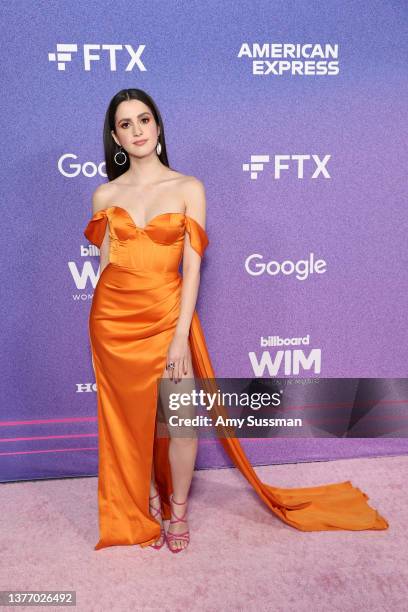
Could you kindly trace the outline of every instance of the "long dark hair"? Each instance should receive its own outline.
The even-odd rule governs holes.
[[[141,101],[149,107],[154,117],[156,122],[160,127],[159,141],[161,145],[161,151],[159,158],[163,164],[169,167],[165,140],[164,127],[161,115],[156,104],[151,97],[144,90],[132,88],[120,90],[112,99],[106,112],[103,133],[104,151],[105,155],[106,171],[109,181],[114,179],[121,175],[129,169],[130,163],[128,155],[125,164],[121,165],[116,164],[114,160],[114,155],[122,149],[117,145],[112,136],[111,131],[115,131],[115,116],[118,105],[123,101],[134,99]],[[118,156],[119,160],[124,156]]]

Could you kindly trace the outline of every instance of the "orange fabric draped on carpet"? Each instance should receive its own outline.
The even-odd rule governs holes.
[[[95,213],[84,231],[84,236],[100,248],[108,226],[110,241],[109,263],[104,269],[95,288],[89,319],[90,342],[97,389],[98,429],[99,435],[98,502],[100,535],[96,550],[109,546],[138,544],[144,547],[156,541],[160,534],[160,525],[150,515],[148,502],[152,462],[162,502],[164,519],[170,518],[169,496],[173,490],[168,453],[169,439],[157,436],[157,381],[164,371],[167,353],[177,322],[180,309],[182,278],[179,272],[186,231],[193,249],[202,257],[209,242],[207,234],[197,221],[184,213],[170,212],[157,215],[143,228],[137,226],[126,209],[119,206],[111,206]],[[257,476],[237,438],[220,436],[219,440],[227,454],[270,510],[284,522],[302,531],[388,529],[388,522],[367,503],[368,496],[348,481],[307,488],[277,488],[262,482]],[[204,379],[216,379],[198,315],[195,309],[191,322],[189,339],[195,376]],[[215,407],[216,414],[223,414],[223,407]]]

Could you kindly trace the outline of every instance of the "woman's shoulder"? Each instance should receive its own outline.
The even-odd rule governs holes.
[[[108,207],[109,205],[111,194],[111,187],[110,183],[103,183],[98,185],[93,192],[92,197],[92,208],[93,214]]]
[[[205,208],[205,201],[206,197],[205,188],[203,181],[197,177],[192,175],[187,175],[174,171],[172,177],[169,179],[173,181],[174,193],[178,195],[176,196],[185,202],[188,210],[196,209],[197,210]]]
[[[187,199],[200,200],[205,200],[205,186],[202,180],[194,176],[190,175],[191,176],[185,176],[185,179],[183,183],[183,189]]]
[[[201,185],[203,186],[203,181],[197,177],[192,175],[186,175],[179,173],[178,174],[179,176],[181,181],[187,185],[190,186],[190,185],[194,187],[195,186],[197,187]]]
[[[186,208],[185,211],[187,215],[195,220],[205,229],[206,215],[206,195],[204,183],[199,178],[189,175],[191,176],[185,176],[181,190],[183,199]]]
[[[191,175],[184,175],[178,172],[179,176],[179,187],[183,196],[187,199],[191,198],[195,199],[198,197],[205,197],[205,187],[203,181],[195,176]]]

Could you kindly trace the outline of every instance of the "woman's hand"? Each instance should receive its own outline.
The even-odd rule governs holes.
[[[183,373],[187,375],[188,369],[188,334],[177,332],[174,335],[169,347],[167,355],[166,367],[169,373],[169,378],[173,380],[176,383],[180,381]],[[174,364],[174,368],[169,367],[170,362]]]

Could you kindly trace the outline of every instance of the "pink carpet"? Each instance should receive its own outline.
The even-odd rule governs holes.
[[[231,610],[289,612],[312,612],[355,611],[363,608],[371,611],[406,611],[408,598],[408,502],[406,478],[408,471],[408,456],[396,456],[256,467],[256,471],[263,480],[278,487],[312,486],[349,479],[370,496],[369,503],[388,519],[391,527],[386,531],[336,532],[300,532],[283,523],[268,511],[236,469],[199,470],[195,473],[189,508],[191,542],[188,551],[173,556],[166,547],[158,551],[136,547],[117,547],[94,551],[93,547],[97,541],[96,478],[69,479],[8,483],[2,485],[1,590],[76,590],[78,611]]]

